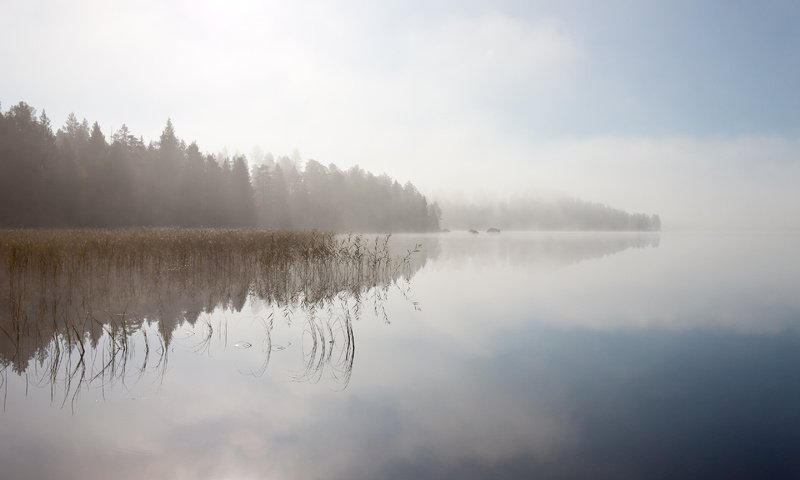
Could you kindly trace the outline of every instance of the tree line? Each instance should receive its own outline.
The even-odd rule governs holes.
[[[659,231],[661,227],[661,220],[658,214],[630,213],[601,204],[572,198],[551,199],[547,200],[532,198],[513,198],[508,200],[477,202],[443,202],[444,216],[441,223],[446,227],[462,229],[473,228],[484,229],[492,227],[511,230],[563,230],[628,231]]]
[[[39,116],[29,104],[21,102],[4,112],[0,109],[0,227],[107,227],[142,226],[309,228],[343,231],[438,231],[441,212],[437,204],[431,202],[410,183],[403,185],[385,175],[375,175],[358,167],[344,170],[309,159],[304,165],[285,156],[275,159],[270,155],[252,169],[244,155],[227,156],[203,153],[196,143],[187,144],[177,137],[172,122],[168,121],[158,141],[146,143],[141,136],[137,137],[124,125],[107,138],[96,121],[93,125],[70,114],[64,125],[55,131],[44,111]]]

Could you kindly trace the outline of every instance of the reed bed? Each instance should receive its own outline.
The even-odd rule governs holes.
[[[246,256],[259,264],[270,264],[284,262],[320,260],[345,260],[363,254],[359,245],[337,242],[333,233],[314,231],[279,231],[236,229],[169,229],[76,230],[14,230],[0,231],[0,250],[4,255],[6,268],[11,271],[32,267],[45,271],[62,267],[67,263],[71,264],[110,263],[135,266],[144,261],[162,261],[172,265],[186,265],[189,259],[210,255],[223,260],[229,257]]]
[[[0,230],[0,369],[10,366],[14,372],[27,374],[31,360],[37,359],[32,376],[52,388],[60,382],[65,399],[81,385],[125,379],[130,370],[126,367],[136,348],[129,348],[132,341],[144,345],[144,363],[133,371],[144,372],[150,367],[166,371],[166,357],[174,332],[181,323],[196,324],[201,315],[220,307],[238,311],[253,297],[272,306],[267,337],[276,315],[288,316],[301,311],[312,346],[303,375],[304,379],[318,379],[323,366],[330,365],[345,382],[349,379],[355,347],[352,322],[361,312],[363,299],[371,297],[376,315],[381,311],[387,288],[413,275],[411,257],[420,249],[391,254],[388,237],[336,236],[327,232],[291,231],[181,229],[128,229],[120,230]]]

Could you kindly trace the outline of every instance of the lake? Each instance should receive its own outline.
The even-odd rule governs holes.
[[[406,262],[378,277],[315,272],[319,287],[283,271],[260,283],[239,270],[208,267],[176,276],[143,271],[87,274],[78,281],[36,291],[36,282],[24,285],[26,296],[7,295],[0,319],[0,396],[0,477],[9,479],[268,478],[332,479],[523,478],[800,478],[800,235],[748,233],[458,233],[391,236],[391,250]],[[22,311],[31,324],[15,328]]]

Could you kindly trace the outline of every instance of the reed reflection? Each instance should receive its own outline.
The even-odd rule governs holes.
[[[17,375],[25,375],[32,384],[50,387],[52,400],[76,400],[81,387],[98,384],[104,387],[140,379],[145,374],[166,374],[170,347],[181,324],[188,328],[191,348],[199,352],[209,347],[215,329],[208,317],[216,309],[240,312],[248,300],[259,300],[271,307],[263,316],[265,360],[252,374],[264,374],[272,351],[271,334],[278,318],[302,317],[311,344],[301,378],[314,381],[328,366],[341,383],[348,384],[356,347],[352,324],[369,301],[373,312],[388,319],[382,306],[389,288],[408,288],[406,283],[425,262],[417,245],[401,254],[389,250],[389,237],[335,236],[323,233],[198,230],[125,230],[121,231],[3,231],[0,250],[5,261],[0,276],[0,289],[4,300],[0,306],[0,363],[5,384],[8,367]]]
[[[78,399],[82,387],[110,388],[119,383],[131,384],[146,377],[164,378],[175,341],[193,353],[207,352],[215,340],[229,346],[259,349],[263,359],[243,373],[259,376],[266,372],[273,353],[286,347],[273,343],[275,329],[298,319],[302,322],[303,364],[293,379],[316,382],[327,375],[345,387],[351,379],[355,355],[354,321],[365,314],[389,323],[386,304],[390,290],[395,290],[417,309],[417,303],[409,297],[410,280],[428,261],[461,262],[466,261],[567,264],[608,255],[631,248],[658,247],[657,235],[565,235],[517,236],[513,234],[479,238],[458,235],[338,236],[315,232],[272,232],[245,230],[194,230],[140,229],[107,231],[0,231],[0,252],[4,261],[0,274],[0,381],[7,387],[8,374],[24,376],[29,384],[49,388],[52,401],[65,405]],[[255,317],[263,328],[262,340],[246,345],[227,345],[227,326],[210,320],[214,311],[241,312],[249,301],[266,307]]]

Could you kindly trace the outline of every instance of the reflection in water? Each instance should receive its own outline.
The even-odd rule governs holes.
[[[661,234],[655,233],[606,232],[600,233],[572,232],[505,232],[501,234],[481,234],[477,236],[454,233],[441,237],[440,243],[444,244],[441,260],[445,262],[460,263],[467,261],[474,261],[486,264],[495,264],[499,263],[523,266],[554,265],[566,265],[592,259],[597,259],[629,249],[658,248]]]
[[[668,278],[654,261],[678,242],[648,235],[511,233],[497,235],[395,235],[384,248],[381,237],[362,240],[364,251],[389,252],[363,258],[393,258],[391,263],[308,261],[256,262],[244,255],[204,255],[175,262],[145,260],[130,266],[96,261],[43,272],[35,268],[3,273],[2,343],[3,381],[7,406],[0,414],[0,463],[11,478],[102,478],[112,467],[119,478],[449,478],[614,477],[653,473],[625,459],[624,450],[646,442],[654,424],[641,415],[657,416],[663,405],[646,397],[663,388],[678,405],[686,401],[683,392],[716,377],[715,371],[688,380],[662,368],[674,356],[686,355],[684,337],[620,333],[625,327],[599,328],[606,318],[619,318],[640,294],[630,286],[647,287],[646,278]],[[575,303],[589,328],[559,325]],[[733,365],[741,343],[722,351],[721,364]],[[649,301],[648,308],[667,319],[672,305]],[[692,431],[674,408],[670,424]],[[586,294],[603,288],[608,304]],[[625,390],[632,383],[646,387],[639,396]],[[689,358],[699,363],[707,360],[698,347]],[[644,461],[658,455],[641,448],[637,454]],[[702,374],[684,363],[681,372]],[[677,442],[680,434],[666,430]]]
[[[408,290],[408,281],[426,261],[426,251],[416,244],[401,252],[390,251],[388,237],[340,237],[334,255],[283,254],[265,258],[252,250],[200,249],[184,252],[164,252],[159,249],[131,252],[104,251],[100,247],[74,252],[46,252],[20,260],[19,249],[0,249],[6,259],[0,274],[0,364],[5,382],[6,367],[35,385],[48,385],[54,398],[57,386],[62,392],[62,406],[68,398],[76,401],[81,385],[90,388],[95,382],[105,388],[154,373],[164,377],[176,331],[183,327],[190,350],[200,353],[209,350],[216,329],[227,327],[208,320],[216,309],[240,313],[247,302],[259,301],[269,305],[270,311],[259,318],[264,333],[263,363],[251,372],[258,376],[266,371],[272,351],[271,333],[278,319],[290,324],[293,317],[303,318],[308,345],[303,372],[297,379],[318,380],[326,367],[339,382],[347,384],[353,364],[355,345],[353,323],[368,304],[375,314],[389,321],[382,304],[390,288]]]
[[[97,382],[107,386],[151,373],[165,375],[174,334],[183,324],[188,328],[190,350],[201,352],[209,350],[217,326],[202,318],[218,308],[239,313],[248,301],[262,300],[270,309],[261,318],[265,341],[263,363],[251,371],[260,376],[267,368],[273,348],[270,336],[278,319],[290,323],[292,317],[303,317],[308,348],[304,353],[305,365],[298,379],[319,380],[325,370],[346,386],[352,370],[355,346],[353,320],[360,317],[367,301],[373,315],[389,322],[383,303],[390,287],[408,291],[407,281],[430,259],[457,261],[475,257],[491,262],[506,261],[516,265],[542,262],[571,263],[612,254],[626,249],[658,246],[658,235],[589,235],[549,234],[532,237],[510,234],[476,239],[455,234],[446,237],[401,235],[390,238],[342,237],[342,251],[356,251],[357,260],[337,258],[301,259],[276,258],[267,262],[256,262],[245,253],[211,252],[176,256],[150,255],[123,258],[118,255],[66,256],[53,265],[30,262],[23,267],[12,268],[9,261],[0,273],[0,290],[5,301],[0,307],[0,366],[10,366],[16,374],[26,374],[35,385],[61,386],[63,403],[68,398],[76,399],[80,386]],[[444,255],[440,243],[447,244]]]

